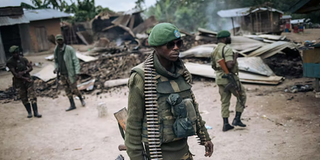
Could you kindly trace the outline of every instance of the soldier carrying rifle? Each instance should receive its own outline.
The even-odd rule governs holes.
[[[217,35],[218,41],[218,45],[215,49],[211,54],[212,63],[212,67],[216,72],[216,82],[219,87],[219,93],[221,97],[221,112],[223,119],[223,126],[222,131],[227,131],[234,128],[234,126],[246,127],[246,125],[241,122],[241,115],[244,110],[246,101],[246,95],[245,90],[242,84],[240,83],[238,75],[239,70],[237,61],[238,53],[234,53],[231,47],[227,44],[231,44],[230,32],[226,31],[220,31]],[[236,115],[232,123],[233,126],[230,125],[228,121],[229,114],[229,108],[230,104],[231,94],[235,95],[237,98],[236,111]]]

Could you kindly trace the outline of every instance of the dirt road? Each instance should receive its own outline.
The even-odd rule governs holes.
[[[225,133],[221,131],[220,102],[217,88],[214,82],[206,82],[196,81],[193,87],[203,118],[207,121],[207,125],[213,127],[209,131],[215,145],[215,151],[212,158],[203,158],[204,148],[196,144],[194,136],[189,138],[192,153],[196,155],[195,160],[215,159],[220,160],[230,160],[234,159],[253,160],[315,160],[320,159],[320,139],[319,135],[320,129],[320,100],[315,98],[313,92],[303,93],[284,93],[283,88],[294,83],[288,80],[283,84],[276,86],[268,86],[246,85],[248,97],[248,107],[243,115],[244,121],[249,127],[243,129],[239,128]],[[79,101],[75,104],[79,107],[70,113],[63,110],[69,106],[66,96],[60,95],[58,99],[39,98],[39,108],[44,117],[40,119],[34,118],[30,119],[26,118],[26,111],[20,102],[1,104],[0,121],[1,130],[0,135],[0,159],[7,160],[92,160],[113,160],[120,154],[124,155],[127,160],[126,153],[117,150],[117,145],[123,143],[113,113],[122,108],[127,106],[127,87],[120,87],[109,93],[97,95],[86,95],[87,107],[81,107]],[[108,105],[108,115],[104,118],[98,118],[98,112],[96,107],[101,101]],[[233,97],[231,107],[236,103]],[[309,79],[294,80],[304,82]],[[234,106],[229,108],[234,111]]]

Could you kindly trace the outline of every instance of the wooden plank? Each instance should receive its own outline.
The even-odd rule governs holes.
[[[35,32],[37,40],[38,46],[38,51],[42,50],[41,34],[40,28],[35,28]]]
[[[49,48],[48,40],[47,36],[47,32],[45,27],[42,27],[41,30],[42,30],[41,35],[42,33],[41,37],[42,37],[43,46],[44,50],[48,50]]]
[[[87,45],[89,45],[89,44],[84,37],[80,32],[76,32],[77,36]]]
[[[77,59],[78,58],[82,60],[82,61],[87,62],[94,61],[98,59],[99,58],[95,57],[84,55],[78,52],[76,52]]]
[[[132,15],[131,18],[129,25],[129,28],[132,29],[133,29],[133,28],[135,21],[135,15]]]

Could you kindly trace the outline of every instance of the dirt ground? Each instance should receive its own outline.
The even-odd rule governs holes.
[[[314,80],[307,78],[299,79],[287,79],[281,84],[276,86],[245,84],[248,98],[247,107],[243,115],[243,122],[247,124],[247,128],[239,128],[226,132],[222,132],[222,120],[220,112],[220,97],[215,82],[207,79],[202,79],[195,81],[192,89],[200,106],[200,110],[203,118],[212,129],[208,130],[215,147],[214,155],[210,158],[204,158],[204,147],[197,144],[195,137],[189,137],[190,151],[195,155],[194,160],[201,160],[211,159],[220,160],[231,160],[235,159],[252,160],[320,160],[320,99],[316,99],[313,92],[288,93],[284,92],[285,88],[289,87],[297,83],[306,83]],[[26,110],[20,101],[16,101],[4,104],[0,103],[0,160],[113,160],[120,154],[129,159],[125,152],[118,151],[118,145],[123,144],[123,140],[118,129],[113,113],[127,106],[128,87],[113,88],[109,93],[85,95],[87,107],[81,107],[80,102],[76,99],[77,110],[65,113],[65,109],[69,107],[69,103],[63,92],[57,99],[38,97],[39,112],[44,116],[40,119],[36,118],[28,119]],[[11,76],[9,72],[0,71],[0,90],[7,88],[11,83]],[[97,107],[99,103],[105,103],[109,109],[106,117],[99,119]],[[26,56],[34,62],[52,63],[43,60],[46,55],[39,56]],[[230,108],[231,112],[230,122],[234,116],[235,104],[236,100],[233,96]],[[35,67],[33,73],[35,73],[41,69]]]
[[[320,39],[319,31],[320,33],[320,29],[307,29],[302,33],[287,33],[283,32],[282,35],[284,35],[289,39],[296,42],[303,42],[307,40],[311,41],[316,40],[318,43]]]

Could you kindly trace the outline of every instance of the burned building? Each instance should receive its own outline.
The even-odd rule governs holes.
[[[259,7],[257,8],[239,8],[235,9],[225,10],[218,11],[218,15],[221,17],[226,18],[230,18],[233,24],[238,24],[242,30],[246,31],[250,31],[252,33],[271,33],[276,34],[281,33],[280,20],[281,15],[282,16],[283,12],[279,10],[272,8],[265,8]]]
[[[20,6],[20,4],[11,3],[11,4],[4,3],[4,7],[0,5],[0,68],[4,67],[7,59],[11,56],[9,52],[10,46],[15,45],[20,46],[22,53],[34,53],[49,50],[54,45],[48,42],[48,36],[52,35],[61,34],[60,23],[60,19],[64,17],[69,17],[70,15],[56,10],[50,9],[28,10],[23,10]]]

